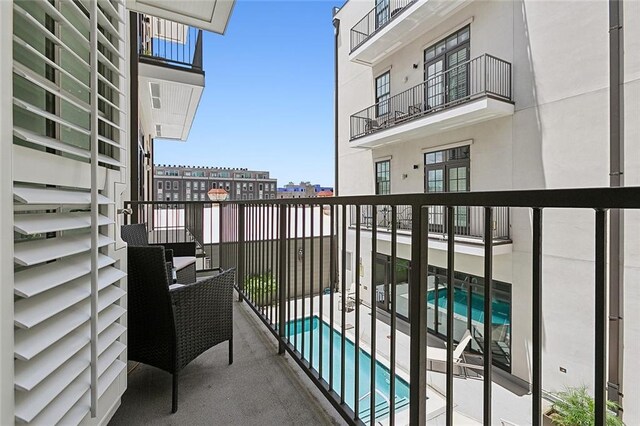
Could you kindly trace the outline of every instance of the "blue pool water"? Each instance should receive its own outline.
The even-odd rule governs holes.
[[[503,301],[495,300],[492,303],[492,325],[509,325],[510,307],[508,303]],[[471,310],[472,320],[480,323],[484,323],[484,300],[482,295],[475,293],[471,293]],[[454,312],[459,315],[467,317],[467,292],[456,288],[454,290]],[[440,289],[438,293],[438,307],[446,310],[447,304],[447,294],[446,289]],[[435,290],[430,290],[427,296],[427,300],[430,305],[434,305],[435,294]]]
[[[297,350],[302,353],[302,343],[304,338],[304,358],[308,361],[310,357],[310,343],[313,339],[313,354],[312,365],[319,372],[320,339],[322,339],[322,378],[329,383],[330,365],[330,342],[333,341],[333,388],[339,395],[341,387],[341,333],[333,329],[326,323],[316,316],[288,322],[286,332],[291,344],[295,344]],[[371,355],[359,348],[359,418],[368,423],[370,411]],[[375,373],[375,386],[378,391],[375,396],[376,418],[381,419],[389,415],[390,385],[390,370],[376,360]],[[347,405],[353,409],[355,405],[355,377],[354,370],[356,353],[354,343],[345,338],[345,394],[344,398]],[[401,378],[396,375],[395,380],[395,411],[408,407],[409,403],[409,384]],[[295,341],[297,335],[297,344]]]

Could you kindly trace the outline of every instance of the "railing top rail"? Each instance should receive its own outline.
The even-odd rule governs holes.
[[[196,205],[200,204],[204,205],[215,204],[221,204],[221,201],[183,201],[185,200],[177,201],[163,201],[155,200],[153,201],[129,200],[124,202],[125,205],[137,206],[140,205],[182,205],[180,204],[187,205]]]
[[[351,29],[351,31],[360,34],[367,36],[355,45],[350,46],[352,52],[366,42],[366,41],[383,28],[398,16],[394,14],[391,16],[383,24],[376,26],[371,30],[365,33],[356,29],[358,27],[364,22],[370,19],[375,15],[377,11],[380,6],[377,3],[373,8],[368,11]],[[407,3],[398,8],[400,14],[411,5],[418,0],[408,0]]]
[[[285,199],[225,201],[220,204],[255,205],[287,205],[291,206],[308,205],[393,205],[397,206],[406,205],[429,206],[429,205],[458,206],[545,208],[640,209],[640,187],[631,187],[611,188],[607,187],[593,188],[488,191],[462,192],[424,193],[384,195],[341,196],[337,197]],[[184,202],[156,202],[160,204],[179,204]],[[146,202],[135,202],[142,204]]]
[[[362,118],[369,118],[368,116],[364,117],[358,117],[359,115],[364,114],[369,110],[378,106],[392,102],[392,99],[400,97],[407,93],[417,89],[433,80],[440,79],[445,75],[456,71],[460,68],[468,65],[473,62],[480,60],[483,58],[488,57],[497,61],[501,62],[510,66],[509,62],[489,54],[483,54],[460,63],[455,66],[446,69],[415,85],[384,100],[369,106],[351,115],[351,117]]]

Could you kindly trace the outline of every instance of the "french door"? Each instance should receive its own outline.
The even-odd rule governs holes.
[[[466,27],[434,44],[424,51],[425,111],[436,110],[441,107],[465,98],[469,95],[470,28]]]
[[[425,174],[427,192],[465,192],[470,190],[469,167],[468,163],[463,162],[448,164],[428,165]],[[429,209],[429,228],[430,232],[444,233],[447,229],[447,218],[445,206],[431,206]],[[464,235],[468,234],[469,228],[469,211],[468,207],[455,207],[454,219],[454,223],[452,224],[455,228],[454,232],[458,235]]]

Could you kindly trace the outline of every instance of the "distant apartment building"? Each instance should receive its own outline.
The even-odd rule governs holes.
[[[333,17],[337,27],[338,133],[339,195],[387,194],[593,187],[609,185],[609,30],[607,2],[581,2],[579,9],[571,2],[370,1],[347,2]],[[591,304],[594,262],[588,248],[594,246],[593,237],[576,240],[574,230],[593,227],[593,212],[570,213],[550,210],[545,218],[546,239],[543,258],[544,390],[554,392],[569,386],[593,386],[593,311],[582,307]],[[530,262],[532,220],[529,211],[498,208],[493,223],[494,244],[492,358],[496,367],[525,382],[531,382],[532,274]],[[455,226],[455,341],[468,329],[474,335],[473,350],[481,352],[483,317],[477,303],[483,293],[482,212],[476,208],[457,208],[454,221],[448,225],[443,208],[436,206],[429,209],[429,229],[427,325],[430,335],[448,336],[443,307],[446,303],[447,271],[446,245],[440,244],[447,226]],[[355,220],[346,236],[348,266],[346,283],[354,283],[353,271],[360,270],[361,297],[365,304],[375,290],[378,310],[389,311],[397,293],[397,316],[408,322],[408,302],[411,240],[398,238],[395,284],[391,282],[392,254],[388,235],[379,235],[374,246],[369,233],[363,232],[362,251],[377,247],[373,262],[365,255],[354,265]],[[624,372],[615,364],[619,382],[610,387],[610,397],[620,382],[625,382],[625,421],[640,425],[638,404],[640,376],[638,368],[629,368],[640,351],[637,309],[630,308],[624,322],[625,347],[617,346],[627,361]],[[627,97],[640,94],[640,13],[625,13],[625,38],[624,89]],[[626,186],[640,183],[638,108],[626,108],[623,167]],[[637,254],[629,250],[620,257],[628,281],[623,302],[629,308],[639,301]],[[398,228],[411,230],[410,211],[398,210]],[[379,228],[391,226],[389,209],[381,208],[377,215]],[[626,215],[624,227],[638,229],[637,216]],[[363,209],[360,223],[370,226],[371,210]]]
[[[217,168],[165,165],[155,165],[154,170],[155,201],[209,201],[207,194],[210,189],[224,189],[228,194],[227,200],[275,199],[277,191],[277,180],[270,177],[268,171],[251,171],[245,168]]]
[[[281,199],[302,198],[312,198],[320,196],[333,196],[333,187],[324,187],[318,184],[312,184],[309,182],[300,182],[300,184],[295,184],[290,182],[283,187],[277,188],[277,198]]]

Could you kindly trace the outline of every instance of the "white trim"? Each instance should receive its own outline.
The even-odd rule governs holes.
[[[440,145],[435,146],[421,149],[422,154],[426,154],[431,152],[435,152],[463,146],[469,146],[473,145],[474,141],[473,139],[466,140]]]
[[[373,158],[374,163],[374,167],[375,167],[375,163],[388,160],[392,160],[393,156],[392,155],[389,155],[385,156],[377,157]]]
[[[13,187],[12,183],[13,109],[12,105],[13,93],[13,60],[13,1],[0,1],[0,49],[3,53],[4,60],[0,62],[0,283],[0,309],[3,319],[0,323],[0,377],[0,424],[14,424],[14,329],[13,325],[14,305],[13,289],[14,285],[13,260]]]

